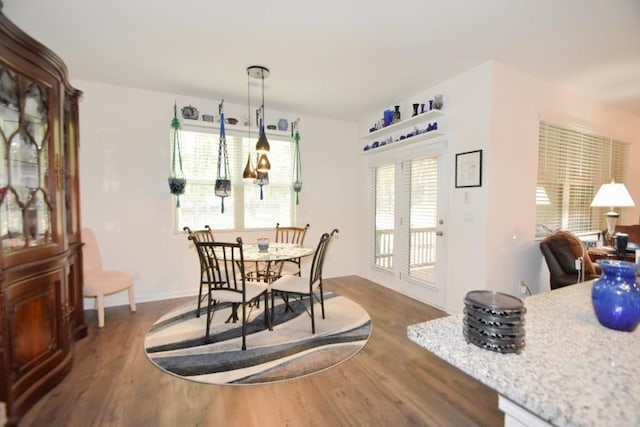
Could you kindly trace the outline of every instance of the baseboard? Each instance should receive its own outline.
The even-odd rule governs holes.
[[[188,297],[197,297],[197,288],[195,289],[181,290],[177,291],[158,293],[135,293],[135,303],[141,303],[165,300]],[[105,297],[105,307],[113,307],[125,305],[129,305],[128,293],[124,291]],[[84,309],[93,309],[95,304],[95,298],[84,298]],[[347,275],[328,275],[323,278],[328,279],[336,277],[344,277]]]
[[[134,295],[136,304],[141,303],[165,300],[188,297],[197,297],[197,293],[190,289],[188,290],[177,291],[165,293],[139,294]],[[128,292],[122,292],[120,293],[105,297],[105,307],[112,307],[125,305],[129,305]],[[93,309],[95,304],[95,298],[84,298],[84,309]]]

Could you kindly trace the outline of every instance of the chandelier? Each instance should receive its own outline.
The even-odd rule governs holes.
[[[256,113],[256,121],[259,131],[259,136],[255,147],[256,155],[256,167],[254,168],[251,157],[251,153],[249,153],[246,165],[243,174],[243,179],[252,179],[260,188],[260,200],[263,200],[263,186],[268,185],[269,181],[268,173],[271,167],[267,154],[270,148],[265,132],[264,115],[264,79],[268,77],[270,73],[269,69],[263,66],[254,65],[247,68],[248,88],[248,109],[250,118],[250,95],[251,79],[259,79],[261,83],[262,102]],[[251,138],[251,124],[249,123],[248,129],[249,139]]]

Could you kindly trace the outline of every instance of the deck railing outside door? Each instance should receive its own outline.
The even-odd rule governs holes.
[[[436,259],[436,227],[430,227],[428,228],[415,228],[411,230],[410,241],[410,262],[409,267],[410,271],[435,265]],[[391,269],[393,265],[394,241],[393,234],[395,230],[390,229],[386,230],[377,230],[375,238],[375,265],[385,269]]]

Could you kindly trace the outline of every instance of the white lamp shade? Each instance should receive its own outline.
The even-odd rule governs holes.
[[[591,204],[591,207],[631,207],[635,205],[631,197],[624,184],[611,182],[611,183],[602,185],[596,194]]]

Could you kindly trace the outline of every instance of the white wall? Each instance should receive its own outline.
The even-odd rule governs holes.
[[[534,191],[537,173],[537,143],[538,121],[541,116],[584,125],[599,133],[633,143],[631,160],[640,158],[640,119],[521,73],[500,63],[488,62],[403,100],[392,100],[388,106],[372,106],[372,113],[357,124],[301,115],[302,153],[304,186],[297,212],[298,224],[311,223],[307,242],[316,242],[322,232],[338,227],[341,232],[327,259],[327,276],[357,274],[371,278],[366,246],[368,229],[366,156],[360,153],[366,142],[360,138],[385,109],[395,104],[403,105],[403,117],[411,116],[410,105],[443,93],[447,116],[442,121],[447,147],[443,167],[447,168],[447,208],[445,233],[448,247],[445,309],[450,312],[460,311],[464,295],[471,289],[490,289],[517,294],[519,280],[525,280],[535,293],[548,289],[548,274],[534,237],[535,223]],[[172,234],[172,203],[166,180],[169,170],[169,125],[176,98],[179,106],[193,103],[203,113],[216,111],[219,100],[206,100],[74,80],[74,85],[85,92],[80,105],[81,139],[81,203],[83,224],[94,228],[103,250],[106,266],[136,272],[136,299],[143,301],[194,294],[197,288],[197,260],[184,235]],[[484,157],[482,188],[454,189],[454,154],[482,148]],[[629,222],[638,222],[640,217],[640,170],[633,168],[629,189],[638,206],[625,210]],[[294,112],[279,112],[267,110],[267,123],[283,116],[291,120],[299,116]],[[227,115],[246,115],[246,106],[226,104]],[[117,295],[106,301],[109,305],[126,303],[126,295]],[[255,239],[262,232],[240,233],[247,240]],[[224,238],[234,239],[239,233],[222,233]]]
[[[467,288],[481,288],[485,285],[477,279],[484,276],[487,255],[484,248],[486,236],[487,186],[455,189],[454,165],[456,153],[483,149],[486,158],[489,136],[491,64],[483,64],[429,89],[403,100],[394,100],[393,104],[380,107],[360,123],[361,133],[365,134],[375,121],[380,118],[385,108],[390,108],[395,104],[401,106],[402,117],[411,117],[411,104],[424,102],[439,93],[444,94],[444,111],[446,116],[438,120],[439,128],[447,135],[443,138],[446,148],[439,167],[445,168],[445,182],[447,205],[445,214],[439,213],[439,217],[444,219],[444,233],[448,255],[445,268],[445,278],[446,288],[443,303],[438,304],[433,301],[425,301],[448,310],[452,304],[448,301],[462,301]],[[359,271],[361,275],[393,289],[413,295],[412,289],[402,285],[398,279],[386,273],[369,267],[369,259],[364,257]],[[361,203],[366,204],[368,195],[368,183],[366,178],[361,180]],[[365,154],[362,161],[363,175],[367,160]],[[439,140],[428,140],[426,144],[436,144]],[[363,141],[358,148],[362,151]],[[466,193],[468,202],[464,203]],[[487,162],[485,159],[485,175]]]
[[[630,164],[636,164],[640,156],[640,118],[607,106],[595,101],[569,92],[559,87],[533,77],[500,63],[492,63],[493,76],[491,138],[492,167],[488,168],[489,174],[488,184],[490,189],[487,253],[495,254],[488,265],[485,280],[493,289],[516,292],[520,280],[526,280],[534,293],[549,290],[548,270],[539,250],[539,242],[534,240],[535,230],[535,201],[534,197],[537,175],[537,154],[538,124],[540,117],[585,127],[600,135],[616,138],[631,143]],[[632,167],[628,188],[637,207],[620,209],[624,217],[620,223],[639,223],[640,209],[640,171]]]
[[[403,117],[410,116],[410,104],[444,93],[447,153],[442,165],[448,169],[448,208],[445,231],[447,251],[446,298],[444,309],[450,312],[461,312],[465,293],[474,289],[490,289],[518,295],[520,279],[526,281],[533,292],[548,291],[548,273],[535,239],[535,190],[537,175],[538,122],[541,116],[584,125],[602,134],[632,143],[631,160],[640,158],[640,119],[521,73],[500,63],[488,62],[406,99],[391,102],[408,107],[402,110]],[[483,185],[479,188],[454,188],[455,153],[483,149]],[[625,212],[631,223],[637,223],[640,210],[640,171],[633,169],[629,189],[638,206]],[[385,280],[370,267],[367,257],[361,257],[360,274],[389,287],[392,279]],[[391,105],[378,107],[358,125],[362,135]],[[366,204],[367,181],[361,177],[361,203]],[[355,148],[359,151],[365,143],[361,140]]]
[[[75,80],[72,84],[84,92],[80,105],[80,172],[82,225],[95,230],[102,251],[105,267],[130,271],[136,276],[135,293],[138,302],[196,294],[199,268],[194,250],[188,243],[185,235],[172,233],[172,211],[174,204],[167,185],[170,161],[169,129],[175,99],[180,107],[189,104],[196,106],[202,113],[216,113],[219,100],[208,100]],[[354,274],[356,270],[352,255],[360,250],[357,241],[359,206],[356,202],[359,171],[354,167],[356,154],[348,148],[357,137],[355,123],[300,115],[294,112],[279,112],[266,109],[267,124],[282,116],[291,120],[300,117],[301,147],[304,185],[297,210],[297,223],[311,225],[306,240],[308,245],[315,245],[323,232],[338,228],[340,232],[327,257],[324,273],[327,277]],[[247,241],[253,241],[263,231],[216,233],[218,239],[235,239],[239,234]],[[243,117],[247,107],[225,103],[226,116]],[[107,298],[107,305],[126,304],[125,293]]]

